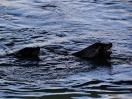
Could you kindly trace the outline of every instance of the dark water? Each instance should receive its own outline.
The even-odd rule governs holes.
[[[37,60],[31,60],[27,59],[23,60],[12,57],[5,56],[1,56],[0,61],[0,98],[4,99],[9,98],[15,99],[19,98],[26,99],[89,99],[97,98],[108,99],[131,99],[132,95],[132,38],[132,0],[0,0],[0,40],[1,44],[5,44],[13,50],[18,50],[24,46],[41,46],[40,57],[41,61]],[[114,46],[113,45],[112,52],[113,50],[112,58],[106,61],[93,61],[80,59],[71,55],[70,54],[98,41],[105,42],[112,42]],[[1,49],[1,55],[3,53]]]

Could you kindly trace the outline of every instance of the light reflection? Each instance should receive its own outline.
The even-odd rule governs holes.
[[[130,97],[128,93],[128,95],[116,94],[109,94],[111,95],[107,95],[111,97],[111,99],[123,99],[121,98],[126,99],[131,99],[131,94]]]
[[[12,6],[16,7],[20,6],[18,7],[23,6],[23,4],[19,4],[15,2],[11,2],[3,0],[0,0],[0,5],[5,6],[12,7]]]

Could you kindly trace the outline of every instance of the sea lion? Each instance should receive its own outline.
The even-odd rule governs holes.
[[[17,57],[20,58],[38,58],[38,55],[40,51],[40,47],[27,47],[25,48],[24,48],[20,50],[13,54]]]
[[[112,51],[108,50],[112,47],[112,43],[103,43],[97,42],[99,43],[95,43],[86,48],[85,48],[80,51],[76,52],[71,55],[73,55],[77,57],[85,58],[92,59],[101,59],[104,58],[102,59],[109,58],[110,58],[110,56],[112,53]]]
[[[7,48],[9,47],[5,45],[0,43],[0,50],[1,54],[0,52],[0,57],[9,56],[14,56],[20,58],[38,58],[38,55],[40,51],[40,47],[24,47],[19,50],[18,48],[14,49]]]

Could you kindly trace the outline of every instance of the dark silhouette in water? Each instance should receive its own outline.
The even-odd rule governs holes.
[[[5,45],[0,43],[0,45],[1,53],[5,53],[0,55],[5,56],[3,55],[8,56],[12,56],[12,55],[19,58],[38,58],[38,55],[40,51],[40,47],[25,47],[19,50],[18,48],[18,51],[13,50],[9,48],[9,47]]]
[[[77,57],[85,58],[88,59],[86,58],[91,59],[103,59],[110,58],[110,55],[113,53],[109,50],[112,46],[112,43],[95,43],[89,46],[90,47],[85,48],[80,51],[76,52],[71,55],[73,55]]]
[[[113,53],[109,50],[112,46],[112,43],[95,43],[93,44],[88,47],[83,49],[83,50],[73,53],[72,55],[83,58],[94,59],[106,59],[111,57],[109,56]],[[20,58],[38,58],[38,55],[40,51],[40,47],[26,47],[16,52],[14,52],[11,54],[8,55],[12,55],[12,54],[17,57]],[[8,49],[8,50],[10,49],[5,46],[3,46],[4,49]]]
[[[40,47],[28,47],[24,48],[13,54],[17,57],[20,58],[38,58],[38,55],[40,51]]]

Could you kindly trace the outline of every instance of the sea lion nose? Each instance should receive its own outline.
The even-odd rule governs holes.
[[[114,45],[111,43],[108,44],[112,47]]]

